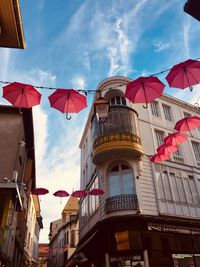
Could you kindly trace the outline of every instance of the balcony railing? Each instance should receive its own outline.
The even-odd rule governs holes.
[[[132,109],[128,107],[124,106],[111,106],[110,109],[108,117],[105,123],[99,123],[96,118],[96,116],[94,117],[92,122],[93,138],[93,143],[97,139],[103,136],[111,134],[121,134],[119,133],[128,134],[132,134],[136,136],[139,136],[138,130],[137,113]]]
[[[125,194],[121,195],[117,195],[112,197],[110,197],[106,199],[105,208],[105,213],[107,214],[109,213],[122,211],[131,210],[139,211],[139,206],[138,202],[137,195],[133,194]]]
[[[105,123],[100,123],[97,121],[96,116],[93,117],[92,122],[92,128],[93,150],[93,163],[96,165],[100,164],[114,154],[138,158],[143,154],[142,150],[141,141],[139,136],[138,123],[137,113],[132,109],[128,107],[124,106],[111,106],[108,117]]]

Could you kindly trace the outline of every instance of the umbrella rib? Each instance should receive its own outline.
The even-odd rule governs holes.
[[[190,70],[191,69],[187,68],[187,72],[189,72],[191,76],[195,79],[197,83],[199,83],[199,79],[198,81],[197,79]]]

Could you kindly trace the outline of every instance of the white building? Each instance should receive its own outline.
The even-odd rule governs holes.
[[[143,266],[147,267],[168,266],[190,266],[189,263],[199,267],[200,262],[198,254],[200,250],[200,175],[200,132],[198,128],[192,131],[192,135],[188,132],[188,141],[179,146],[179,150],[171,156],[169,160],[157,164],[150,161],[150,156],[156,153],[156,149],[168,134],[174,132],[175,122],[189,115],[200,115],[194,106],[170,96],[165,95],[150,104],[146,110],[141,104],[131,104],[124,96],[126,85],[129,79],[124,77],[113,77],[103,81],[97,88],[101,94],[110,104],[109,114],[105,123],[98,123],[92,106],[80,144],[81,152],[81,188],[87,191],[99,187],[106,193],[102,196],[88,196],[80,201],[80,239],[79,246],[74,255],[77,260],[79,253],[84,253],[88,260],[88,267],[92,264],[96,266]]]

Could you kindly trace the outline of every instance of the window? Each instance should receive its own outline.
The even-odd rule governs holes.
[[[190,117],[191,115],[191,114],[187,112],[183,112],[185,118],[186,117]]]
[[[113,196],[125,194],[135,194],[135,188],[133,172],[131,168],[127,165],[123,163],[124,164],[118,164],[114,166],[109,170],[108,175],[108,188],[109,196]]]
[[[153,116],[159,117],[159,111],[158,102],[156,101],[154,101],[150,103],[151,111]]]
[[[82,224],[83,222],[83,224],[87,222],[88,212],[88,197],[85,197],[82,202],[81,205],[81,215],[80,213],[81,217],[81,219],[80,217]]]
[[[95,196],[91,195],[89,197],[89,212],[90,214],[94,213],[95,209],[96,211],[99,206],[99,196]],[[89,189],[89,191],[95,188],[99,188],[99,183],[97,175],[96,177],[91,185]]]
[[[158,172],[156,173],[157,179],[156,185],[158,190],[158,198],[162,200],[173,202],[175,202],[179,204],[185,204],[194,205],[194,204],[198,205],[200,202],[199,202],[197,186],[195,184],[194,177],[191,175],[185,176],[187,177],[182,177],[177,174],[171,172],[169,173],[165,171],[164,173]]]
[[[163,144],[164,139],[165,135],[164,137],[164,132],[159,130],[155,130],[156,139],[157,141],[157,145],[159,146]]]
[[[172,118],[171,107],[164,104],[162,105],[163,107],[164,115],[166,120],[171,121],[172,121]]]
[[[76,231],[75,230],[71,230],[70,235],[70,245],[71,247],[75,247],[76,237],[75,238]]]
[[[119,105],[126,105],[126,99],[125,98],[120,96],[115,96],[117,97],[113,97],[110,101],[110,106]]]
[[[199,161],[200,161],[200,143],[192,141],[192,145],[196,160]]]

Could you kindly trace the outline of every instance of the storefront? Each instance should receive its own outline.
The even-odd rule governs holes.
[[[89,241],[82,245],[81,251],[85,254],[89,261],[97,266],[116,267],[134,267],[132,266],[143,267],[200,267],[200,228],[197,221],[193,223],[184,221],[174,222],[169,220],[168,224],[162,222],[162,221],[141,220],[134,218],[129,218],[129,220],[122,219],[104,222]]]

